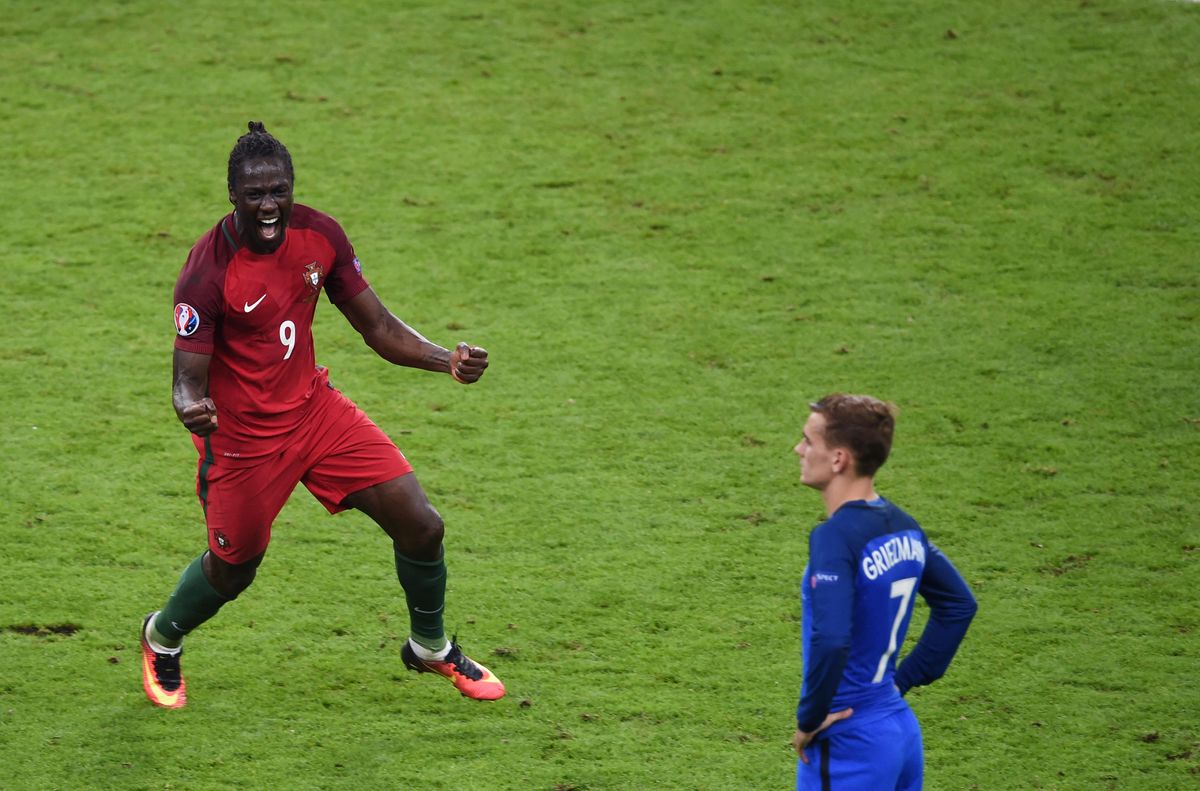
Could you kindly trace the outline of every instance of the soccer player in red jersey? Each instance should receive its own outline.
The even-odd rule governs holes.
[[[387,310],[363,276],[361,265],[342,228],[329,216],[293,201],[294,168],[288,150],[255,121],[232,149],[228,164],[229,199],[235,208],[195,243],[174,289],[176,336],[173,363],[173,406],[199,451],[197,491],[207,522],[209,548],[187,567],[165,606],[145,617],[141,637],[144,690],[154,704],[172,709],[186,704],[186,690],[180,667],[183,638],[251,585],[269,543],[271,525],[298,482],[303,484],[332,514],[353,507],[373,518],[392,540],[398,578],[405,592],[412,634],[400,653],[408,669],[443,675],[466,697],[493,701],[505,695],[504,685],[486,668],[464,655],[455,642],[446,639],[443,623],[446,573],[442,546],[443,524],[399,449],[358,407],[330,384],[327,370],[316,364],[311,326],[322,289],[378,355],[392,364],[446,373],[462,384],[477,382],[488,366],[487,350],[460,342],[453,352],[427,340]]]

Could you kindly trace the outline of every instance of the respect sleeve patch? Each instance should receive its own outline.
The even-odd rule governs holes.
[[[819,584],[827,584],[836,583],[839,579],[839,574],[828,572],[816,572],[810,575],[810,587],[816,589]]]

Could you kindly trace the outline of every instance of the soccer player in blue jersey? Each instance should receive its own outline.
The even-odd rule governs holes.
[[[793,744],[798,756],[797,789],[876,791],[922,788],[923,754],[919,723],[902,696],[912,687],[931,683],[944,674],[978,608],[969,587],[948,559],[929,540],[914,518],[876,493],[873,477],[889,455],[894,429],[894,406],[868,396],[833,394],[813,404],[796,452],[801,458],[801,483],[821,492],[828,517],[810,533],[808,562],[802,586],[803,681]],[[930,617],[917,645],[896,668],[896,651],[904,641],[917,592],[930,606]]]

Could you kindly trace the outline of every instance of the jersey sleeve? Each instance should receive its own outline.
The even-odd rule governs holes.
[[[806,733],[815,730],[828,714],[846,665],[851,647],[855,587],[854,572],[854,559],[844,537],[830,523],[823,523],[810,534],[809,578],[802,583],[810,586],[811,615],[810,636],[804,661],[803,693],[797,709],[797,727]]]
[[[933,543],[928,543],[926,563],[918,591],[930,607],[930,616],[916,646],[900,664],[895,675],[895,682],[902,695],[913,687],[932,683],[944,674],[965,635],[969,625],[977,610],[977,603],[968,585],[946,556]]]
[[[203,239],[192,249],[176,283],[174,292],[175,348],[192,353],[213,354],[215,334],[224,312],[224,303],[222,275],[224,270],[216,266],[214,259],[214,241],[211,234]]]
[[[335,257],[331,270],[326,277],[324,288],[331,302],[335,305],[340,305],[348,301],[369,287],[369,283],[362,274],[362,266],[345,232],[335,220],[326,216],[320,224],[320,230],[334,249]]]

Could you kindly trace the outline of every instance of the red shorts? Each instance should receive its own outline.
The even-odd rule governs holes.
[[[200,458],[196,488],[206,515],[210,552],[233,564],[247,562],[265,551],[269,543],[271,526],[297,484],[302,483],[331,514],[346,509],[342,502],[353,493],[412,472],[412,467],[392,441],[352,401],[330,386],[319,386],[313,396],[313,406],[296,430],[289,444],[282,450],[252,466],[222,466],[219,458],[207,463],[205,457]]]

